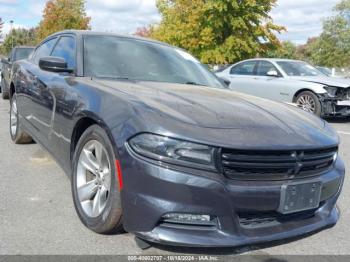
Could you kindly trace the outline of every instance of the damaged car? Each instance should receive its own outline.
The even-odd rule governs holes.
[[[308,63],[302,61],[285,59],[253,59],[240,62],[229,67],[223,71],[215,74],[229,84],[230,88],[236,91],[273,100],[294,104],[306,111],[322,117],[345,116],[350,116],[350,80],[343,78],[336,78],[330,77],[320,71]]]

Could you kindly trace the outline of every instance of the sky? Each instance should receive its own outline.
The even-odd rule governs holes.
[[[160,18],[155,5],[155,0],[86,0],[86,7],[87,13],[91,18],[91,25],[93,30],[102,31],[115,32],[125,34],[133,34],[138,27],[146,26],[152,23],[159,22]],[[277,5],[271,13],[275,23],[287,27],[288,31],[278,36],[282,40],[289,40],[297,44],[302,44],[306,42],[308,38],[319,35],[322,29],[322,20],[331,15],[332,15],[332,7],[340,0],[278,0]],[[6,34],[10,29],[9,21],[13,19],[15,28],[22,27],[27,28],[32,27],[37,25],[41,19],[42,11],[46,1],[42,0],[0,0],[0,15],[5,23],[2,31]]]

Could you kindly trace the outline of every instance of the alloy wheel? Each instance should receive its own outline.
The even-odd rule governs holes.
[[[16,96],[14,95],[11,102],[12,103],[10,113],[10,129],[12,137],[16,136],[18,123],[18,115],[17,117],[18,112],[17,107]]]
[[[89,140],[84,146],[79,157],[77,169],[76,183],[78,196],[81,206],[86,215],[93,218],[98,217],[103,211],[106,206],[110,194],[111,186],[111,163],[105,147],[97,140]]]
[[[305,94],[305,95],[300,96],[296,102],[298,107],[302,109],[307,112],[311,113],[315,113],[316,108],[316,104],[314,98],[310,96]]]

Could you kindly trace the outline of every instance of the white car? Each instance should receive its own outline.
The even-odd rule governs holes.
[[[302,61],[282,59],[252,59],[240,62],[231,66],[220,72],[217,72],[216,75],[227,82],[232,90],[277,101],[289,103],[294,103],[299,107],[309,112],[323,117],[332,116],[350,116],[350,79],[335,78],[329,77],[307,63]]]

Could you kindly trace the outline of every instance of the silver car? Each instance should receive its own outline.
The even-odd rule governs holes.
[[[240,62],[231,66],[220,72],[216,73],[217,76],[229,83],[229,87],[236,91],[277,101],[289,103],[294,103],[304,110],[322,117],[333,116],[350,116],[350,80],[346,79],[329,77],[307,63],[302,61],[282,59],[252,59]]]

